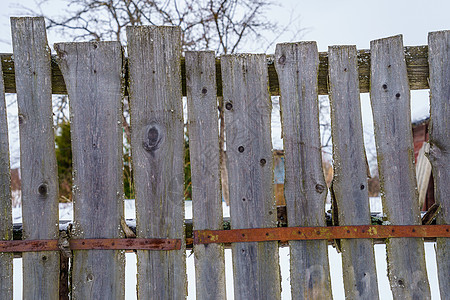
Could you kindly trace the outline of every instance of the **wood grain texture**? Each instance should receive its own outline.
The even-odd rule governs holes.
[[[276,48],[275,63],[280,82],[280,103],[282,114],[282,129],[285,154],[285,197],[288,215],[288,226],[326,226],[324,215],[327,188],[322,169],[322,163],[319,124],[318,91],[318,80],[319,55],[316,42],[304,42],[300,43],[278,44]],[[327,247],[327,241],[290,241],[291,291],[292,299],[332,299]]]
[[[167,251],[137,251],[138,263],[138,299],[184,299],[186,295],[186,269],[185,260],[183,187],[184,171],[184,133],[182,101],[180,61],[181,57],[181,30],[176,27],[127,27],[129,59],[129,85],[132,137],[131,141],[135,188],[138,238],[172,238],[183,239],[181,250]]]
[[[276,209],[273,191],[273,163],[271,137],[271,101],[268,91],[268,78],[265,55],[251,54],[221,56],[225,115],[226,145],[228,161],[231,225],[233,229],[271,227],[276,227]],[[235,299],[280,299],[281,288],[280,283],[278,242],[253,242],[251,243],[233,243],[232,249]]]
[[[440,211],[436,220],[438,224],[450,224],[450,126],[450,31],[431,32],[428,37],[429,49],[430,79],[431,101],[430,152],[429,157],[432,165],[435,188],[435,201],[440,204]],[[450,238],[438,238],[436,248],[439,282],[441,298],[444,299],[450,294]]]
[[[59,235],[58,224],[58,183],[52,113],[51,74],[50,51],[47,42],[44,18],[11,18],[12,37],[15,61],[15,72],[19,118],[21,173],[23,229],[23,239],[57,239]],[[58,299],[59,293],[59,252],[54,252],[23,253],[23,299]]]
[[[404,48],[409,82],[411,90],[424,89],[429,88],[428,81],[429,70],[428,67],[428,46],[408,46]],[[370,51],[366,49],[358,50],[359,87],[362,93],[369,92],[370,74]],[[11,54],[0,54],[4,76],[6,92],[11,93],[15,93],[14,68],[14,63]],[[318,90],[320,95],[328,93],[328,56],[327,52],[319,52],[319,61]],[[269,77],[269,91],[271,95],[279,95],[280,89],[278,77],[275,68],[273,55],[267,55],[267,65]],[[54,94],[67,94],[67,90],[58,65],[54,59],[52,59],[52,89]],[[216,73],[217,95],[222,97],[222,79],[220,69],[220,60],[216,57]],[[181,61],[182,87],[183,95],[186,96],[186,88],[185,65],[183,57]]]
[[[403,50],[402,35],[371,41],[371,101],[374,123],[374,128],[383,205],[383,211],[392,225],[421,225],[421,220],[415,174],[413,145],[410,112],[410,94]],[[388,261],[388,275],[394,299],[430,299],[430,293],[425,262],[423,240],[419,238],[400,238],[389,240],[386,245]]]
[[[120,223],[123,216],[122,143],[122,117],[121,113],[122,103],[122,48],[119,42],[91,42],[89,43],[67,43],[55,44],[61,68],[68,90],[71,118],[71,129],[74,177],[73,184],[74,219],[73,238],[124,238]],[[73,299],[124,299],[124,252],[116,250],[73,250],[72,293]]]
[[[0,71],[0,239],[5,241],[13,239],[12,208],[11,205],[11,193],[9,147],[6,107],[3,79],[1,69]],[[8,300],[13,298],[13,253],[0,253],[0,299]]]
[[[371,225],[369,202],[366,157],[364,147],[361,108],[358,84],[357,53],[355,46],[331,46],[328,51],[329,63],[329,76],[333,149],[333,159],[334,173],[332,187],[334,198],[337,204],[338,218],[339,225]],[[341,239],[343,276],[346,299],[379,299],[373,243],[370,239],[365,240]]]
[[[186,52],[186,75],[189,143],[190,153],[193,208],[193,220],[194,230],[214,229],[218,230],[223,228],[221,184],[219,153],[219,140],[216,87],[215,80],[215,59],[214,52]],[[226,299],[224,250],[221,244],[213,245],[194,245],[196,284],[196,299]]]

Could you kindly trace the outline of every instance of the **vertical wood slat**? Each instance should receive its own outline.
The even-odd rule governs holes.
[[[184,171],[184,132],[180,65],[181,59],[181,30],[176,27],[150,27],[128,27],[127,32],[129,57],[130,105],[132,134],[131,139],[136,201],[137,225],[137,238],[174,238],[183,240],[181,250],[165,251],[137,251],[138,265],[138,299],[184,299],[186,294],[186,267],[185,260],[183,187]]]
[[[429,157],[432,165],[435,184],[435,201],[440,204],[441,210],[437,217],[437,224],[450,224],[450,131],[450,31],[430,32],[428,37],[429,53],[430,79],[431,100],[430,153]],[[450,294],[450,238],[438,238],[436,248],[439,282],[441,298],[444,299]]]
[[[319,58],[316,42],[303,42],[299,43],[277,44],[275,58],[275,65],[279,78],[280,86],[283,134],[283,140],[285,152],[285,195],[288,217],[288,225],[292,227],[299,226],[326,226],[324,214],[327,189],[322,169],[322,164],[319,125],[318,90],[318,72]],[[291,293],[293,299],[332,299],[327,247],[327,241],[323,240],[316,241],[290,241]]]
[[[58,182],[52,114],[51,65],[50,51],[47,42],[44,18],[11,18],[12,35],[19,116],[22,200],[23,234],[23,239],[57,239],[59,234],[58,225]],[[58,299],[59,293],[59,253],[54,250],[45,252],[23,253],[23,299]]]
[[[73,238],[120,238],[124,236],[120,224],[123,217],[122,142],[121,112],[122,102],[122,48],[119,42],[92,42],[88,43],[67,43],[55,44],[61,69],[68,91],[71,114],[71,130],[74,176],[73,185],[74,219]],[[125,264],[123,251],[113,250],[73,250],[72,294],[74,299],[124,299],[124,270]]]
[[[265,55],[227,55],[221,57],[225,114],[226,145],[227,149],[230,199],[231,225],[233,229],[268,227],[276,227],[276,209],[273,191],[273,164],[271,138],[271,100],[268,93],[268,78]],[[278,242],[255,242],[253,243],[233,243],[232,248],[234,281],[235,299],[280,299],[281,288],[280,284]]]
[[[186,75],[189,141],[191,168],[192,196],[193,200],[193,230],[219,230],[223,229],[221,185],[219,154],[219,139],[215,74],[215,57],[214,52],[186,52]],[[224,250],[222,244],[203,245],[194,245],[196,284],[196,299],[226,299]]]
[[[3,73],[0,69],[0,240],[13,240],[12,221],[11,193],[9,147],[8,136],[7,116],[3,78]],[[8,300],[13,299],[13,253],[0,253],[0,299]]]
[[[369,202],[366,157],[364,147],[361,108],[358,83],[357,56],[356,46],[333,46],[328,49],[329,67],[329,77],[333,147],[333,158],[334,174],[332,186],[333,194],[337,204],[339,225],[371,225]],[[341,239],[343,274],[345,293],[347,299],[379,299],[373,244],[371,239]]]
[[[392,225],[420,225],[421,221],[416,184],[410,112],[410,94],[403,48],[402,35],[377,40],[371,42],[371,88],[370,92],[374,123],[374,128],[383,205],[383,210]],[[388,275],[394,299],[430,299],[430,293],[425,262],[423,238],[393,238],[386,243],[388,262]]]

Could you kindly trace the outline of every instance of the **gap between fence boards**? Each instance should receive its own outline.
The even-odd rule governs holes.
[[[428,56],[428,46],[411,46],[409,47],[404,47],[404,50],[410,88],[412,90],[425,89],[429,89],[428,80],[429,75]],[[370,74],[370,50],[358,50],[358,57],[359,88],[361,93],[369,92]],[[7,53],[5,54],[0,54],[4,79],[5,93],[16,93],[14,61],[12,54]],[[319,88],[318,92],[322,95],[328,94],[328,52],[319,52],[319,73],[318,80]],[[56,61],[56,56],[52,55],[52,94],[67,94],[65,83],[62,74]],[[267,55],[267,63],[269,78],[269,91],[272,96],[280,95],[278,79],[274,64],[274,55]],[[217,95],[222,97],[222,84],[220,59],[216,57],[216,75]],[[183,56],[181,63],[182,87],[183,96],[186,96],[186,77],[185,60]],[[128,64],[125,62],[125,78],[128,79]],[[128,80],[125,81],[126,88],[125,92],[126,96],[128,92]]]

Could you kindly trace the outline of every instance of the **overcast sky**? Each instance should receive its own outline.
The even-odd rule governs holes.
[[[293,0],[283,1],[277,1],[282,7],[275,7],[270,15],[276,20],[287,20],[291,12],[300,16],[299,23],[295,24],[294,28],[304,28],[302,39],[317,41],[320,51],[326,51],[329,45],[346,44],[356,45],[360,49],[369,49],[371,40],[403,33],[405,45],[423,45],[427,43],[427,32],[450,29],[450,20],[448,14],[450,10],[450,0],[430,0],[426,1],[408,0],[389,0],[367,1],[344,0],[340,1],[332,0],[311,1],[307,0]],[[9,17],[25,14],[23,10],[16,7],[20,5],[35,9],[35,0],[2,0],[2,12],[0,16],[0,52],[11,52]],[[51,4],[45,7],[53,14],[57,14],[64,9],[64,1],[47,1]],[[67,41],[63,37],[50,34],[49,39],[50,44],[59,41]],[[280,37],[279,42],[287,41],[290,37]],[[274,52],[273,48],[268,52]]]

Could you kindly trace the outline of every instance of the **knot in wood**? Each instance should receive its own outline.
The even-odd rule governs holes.
[[[153,125],[150,125],[146,133],[146,135],[143,142],[143,148],[147,151],[151,152],[156,150],[159,149],[160,144],[161,142],[162,136],[157,126]]]
[[[286,59],[285,55],[284,55],[280,56],[280,58],[278,59],[278,63],[280,64],[284,64],[286,60]]]
[[[19,114],[18,117],[18,122],[19,124],[23,124],[25,120],[25,117],[21,114]]]
[[[229,101],[228,103],[226,103],[225,107],[227,110],[231,110],[233,106]]]
[[[316,184],[315,186],[316,192],[320,193],[320,194],[324,192],[325,190],[325,189],[324,185],[320,184]]]
[[[42,196],[46,196],[48,192],[48,188],[47,184],[43,183],[40,185],[39,185],[38,189],[38,193]]]

